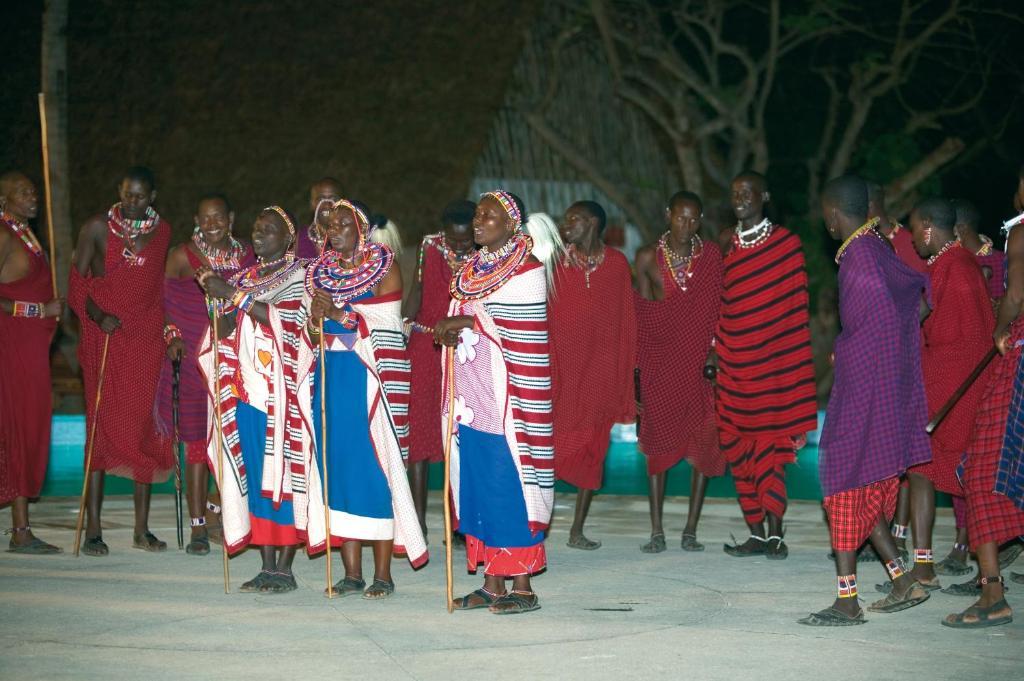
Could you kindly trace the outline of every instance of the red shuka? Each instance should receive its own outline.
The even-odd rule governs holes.
[[[661,301],[650,301],[635,295],[638,325],[638,364],[642,415],[639,421],[639,448],[647,458],[648,473],[652,475],[664,472],[685,458],[699,471],[708,476],[719,476],[725,472],[725,462],[719,447],[715,418],[713,385],[703,376],[703,369],[717,324],[721,299],[722,259],[719,247],[705,240],[702,253],[693,262],[693,274],[685,292],[680,290],[660,253],[657,258],[666,298]]]
[[[81,321],[81,332],[78,353],[82,368],[88,428],[97,417],[94,404],[106,334],[86,315],[86,299],[91,297],[98,306],[121,321],[121,327],[111,334],[103,380],[99,419],[96,426],[91,465],[92,471],[104,471],[144,483],[165,481],[174,463],[170,441],[157,432],[154,412],[157,385],[165,353],[163,296],[164,270],[170,235],[170,225],[161,220],[152,239],[134,262],[123,258],[123,242],[108,232],[104,277],[84,277],[72,266],[68,302]]]
[[[750,248],[733,247],[724,259],[722,307],[716,338],[716,353],[718,358],[717,413],[723,441],[728,434],[759,440],[771,438],[782,444],[817,428],[815,385],[809,330],[807,277],[799,238],[781,226],[775,226],[769,238],[758,246]]]
[[[897,256],[907,265],[912,269],[923,274],[927,274],[929,270],[926,260],[921,258],[914,247],[911,234],[909,230],[898,222],[888,236],[893,246]]]
[[[954,246],[936,260],[930,268],[933,308],[923,325],[922,359],[924,380],[930,415],[934,415],[948,400],[991,347],[995,320],[989,300],[987,283],[974,255],[960,246]],[[980,402],[994,365],[990,364],[988,370],[978,378],[950,411],[931,437],[932,461],[915,467],[911,471],[928,477],[939,491],[959,495],[963,492],[955,471],[969,442]]]
[[[443,450],[441,416],[441,401],[442,361],[440,347],[434,343],[432,334],[413,330],[408,343],[408,351],[412,369],[410,382],[411,400],[409,410],[409,464],[423,461],[438,462],[443,461]],[[449,290],[452,273],[450,267],[435,244],[443,235],[431,235],[424,238],[421,246],[424,258],[421,272],[421,303],[415,322],[432,329],[447,313],[451,298]]]
[[[56,319],[16,318],[0,310],[0,443],[0,505],[19,497],[33,498],[38,496],[44,482],[49,456],[51,425],[51,392],[49,348],[56,325]],[[45,303],[54,298],[48,263],[44,255],[34,255],[19,238],[15,237],[13,248],[24,248],[30,260],[30,270],[26,276],[18,280],[0,285],[0,297],[23,302]]]
[[[549,334],[552,374],[556,478],[580,488],[595,490],[600,487],[613,423],[631,423],[635,418],[633,371],[636,352],[636,326],[630,266],[624,255],[614,248],[605,247],[604,262],[589,275],[589,286],[583,269],[560,262],[556,270],[555,289],[549,303]]]

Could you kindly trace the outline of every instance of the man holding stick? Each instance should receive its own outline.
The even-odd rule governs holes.
[[[87,484],[88,523],[82,549],[89,556],[105,556],[110,551],[100,536],[104,478],[107,472],[135,480],[135,519],[133,547],[149,551],[165,551],[167,545],[148,530],[151,483],[165,481],[174,464],[170,444],[158,431],[152,411],[165,350],[163,338],[164,314],[162,297],[164,268],[170,236],[170,226],[151,207],[157,196],[152,170],[140,166],[127,169],[119,186],[120,201],[107,212],[90,218],[81,228],[70,277],[69,304],[82,322],[79,348],[87,410],[87,424],[96,423],[91,445],[93,456]],[[105,400],[99,413],[94,402],[101,382]],[[105,345],[109,360],[101,373]]]
[[[28,502],[39,495],[44,481],[49,455],[51,408],[49,349],[63,301],[55,298],[47,259],[27,222],[38,214],[38,193],[31,180],[19,172],[11,171],[0,176],[0,347],[3,351],[0,355],[0,412],[0,504],[11,504],[12,524],[9,552],[28,554],[59,554],[62,550],[33,536],[29,522]]]
[[[890,595],[868,607],[875,612],[891,613],[917,605],[930,596],[906,571],[887,523],[895,507],[899,478],[908,467],[931,459],[925,429],[927,410],[921,374],[919,317],[925,277],[902,264],[890,244],[876,228],[878,219],[868,219],[868,190],[860,177],[844,176],[828,182],[822,196],[822,213],[830,236],[843,242],[837,253],[841,331],[834,344],[835,379],[819,446],[819,473],[835,558],[838,593],[833,605],[799,620],[809,626],[849,626],[866,622],[857,598],[856,551],[868,537],[882,559],[893,583]]]

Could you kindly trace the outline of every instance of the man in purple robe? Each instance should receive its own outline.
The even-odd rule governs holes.
[[[298,229],[296,238],[295,253],[296,257],[303,259],[309,259],[318,257],[323,249],[326,231],[325,223],[330,211],[330,205],[321,203],[326,201],[332,204],[343,197],[339,181],[331,177],[325,177],[310,185],[310,208],[312,216],[311,223],[307,227]]]
[[[835,379],[819,446],[819,474],[835,557],[838,592],[834,605],[801,619],[800,623],[815,626],[845,626],[865,623],[863,611],[857,603],[856,550],[868,537],[893,579],[890,594],[868,607],[872,612],[896,612],[926,601],[929,593],[909,576],[886,522],[894,511],[900,476],[911,466],[930,460],[931,454],[925,429],[927,406],[922,377],[919,314],[926,277],[903,264],[886,238],[877,230],[878,219],[868,220],[868,189],[864,179],[845,175],[827,183],[822,198],[822,213],[830,236],[843,242],[837,253],[841,332],[834,343]]]

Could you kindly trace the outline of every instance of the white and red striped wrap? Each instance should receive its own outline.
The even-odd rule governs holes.
[[[367,403],[371,442],[391,492],[394,521],[394,545],[397,553],[405,553],[414,568],[427,562],[428,554],[411,495],[404,461],[408,454],[410,383],[411,368],[405,342],[401,312],[401,291],[390,294],[350,302],[351,309],[359,316],[358,336],[353,349],[367,370]],[[305,534],[309,554],[323,551],[325,544],[324,512],[320,471],[310,451],[306,460],[308,475],[308,508],[305,513],[305,526],[299,526],[300,535]],[[341,526],[341,512],[332,510],[332,537],[336,528]],[[331,436],[328,423],[328,443]]]
[[[241,382],[240,348],[254,348],[256,336],[271,341],[274,354],[270,375],[267,379],[267,431],[262,478],[258,492],[278,505],[283,501],[293,501],[297,528],[305,524],[306,466],[312,448],[311,411],[311,372],[315,358],[306,328],[309,306],[303,283],[304,269],[298,266],[283,285],[256,298],[268,305],[269,326],[238,310],[235,331],[219,343],[220,405],[225,484],[217,481],[220,488],[224,536],[230,553],[238,552],[248,544],[251,534],[247,497],[251,483],[247,478],[236,424],[234,402],[236,398],[246,399]],[[217,471],[216,419],[214,399],[214,355],[211,331],[207,330],[200,345],[198,361],[208,388],[208,458],[215,475]]]
[[[548,528],[553,509],[555,479],[552,399],[547,316],[547,286],[544,267],[536,263],[527,263],[497,291],[476,300],[453,300],[449,308],[449,316],[466,315],[475,317],[480,336],[501,351],[491,353],[491,375],[494,379],[493,396],[478,395],[478,399],[495,399],[499,413],[504,413],[503,430],[517,469],[531,533]],[[459,516],[459,438],[454,436],[451,443],[451,487],[456,516]],[[448,401],[446,367],[442,366],[444,372],[442,422],[446,428]]]

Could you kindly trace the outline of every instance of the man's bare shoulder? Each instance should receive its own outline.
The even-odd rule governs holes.
[[[635,256],[635,262],[638,269],[642,267],[649,267],[655,263],[657,248],[656,244],[649,244],[637,249]]]
[[[101,236],[105,236],[108,225],[105,215],[97,214],[88,218],[82,225],[79,236],[88,237],[95,239]]]

